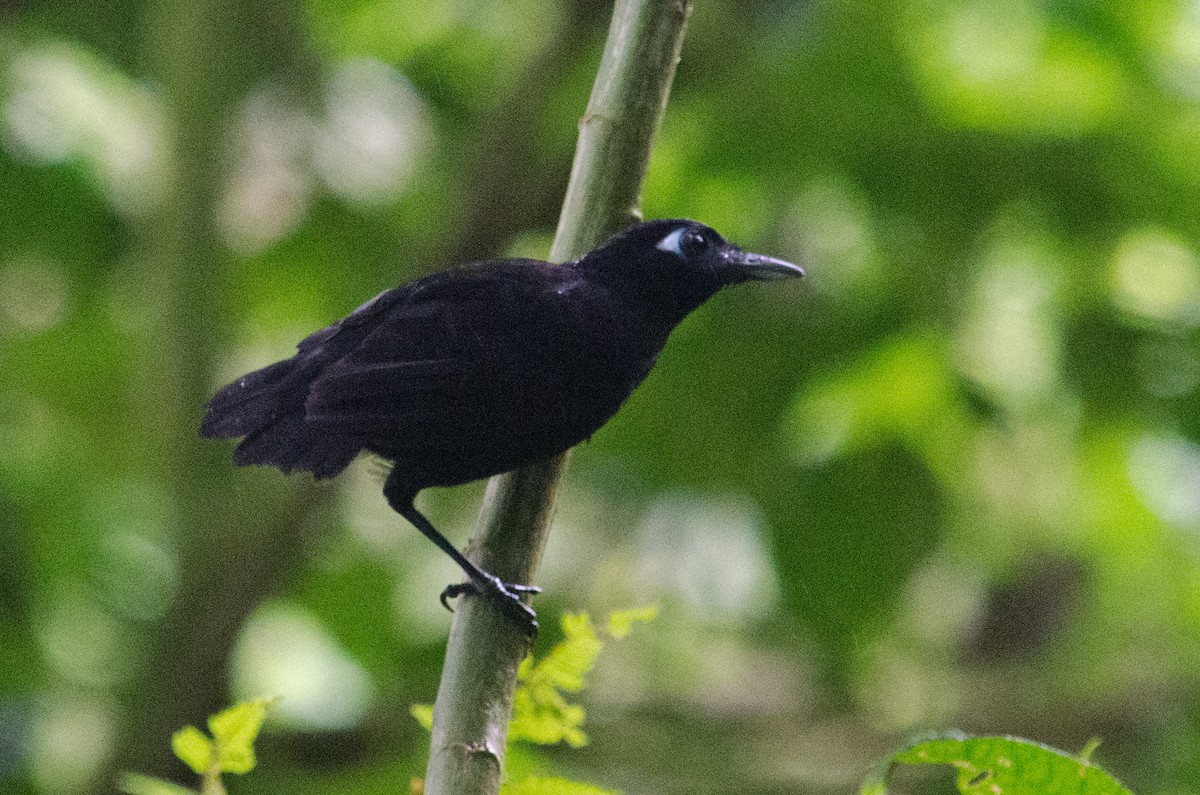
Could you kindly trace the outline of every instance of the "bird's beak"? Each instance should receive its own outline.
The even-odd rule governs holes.
[[[732,246],[730,251],[726,255],[727,262],[733,270],[745,279],[760,280],[774,280],[805,277],[805,271],[799,266],[783,260],[740,250]]]

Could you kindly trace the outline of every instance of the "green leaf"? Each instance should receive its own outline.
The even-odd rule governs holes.
[[[1097,795],[1133,795],[1130,791],[1090,761],[1090,754],[1096,748],[1093,740],[1082,756],[1074,756],[1029,740],[1007,737],[974,737],[952,732],[915,738],[904,748],[879,762],[861,788],[862,795],[886,795],[886,779],[895,763],[920,764],[949,764],[958,770],[957,787],[965,795]]]
[[[518,686],[514,696],[513,716],[509,728],[509,742],[521,740],[549,746],[563,741],[574,748],[587,744],[587,737],[581,728],[585,717],[584,708],[567,701],[564,694],[578,692],[584,688],[585,680],[604,644],[586,613],[566,613],[561,619],[564,638],[539,661],[527,656],[518,670]],[[658,613],[658,606],[652,605],[611,613],[606,624],[607,634],[615,639],[626,637],[634,624],[652,620]]]
[[[432,731],[434,709],[433,705],[425,704],[415,704],[410,707],[410,713],[415,720],[424,728],[428,731]]]
[[[561,623],[565,637],[538,662],[529,657],[523,661],[518,672],[518,686],[514,696],[513,717],[509,727],[509,741],[524,740],[543,745],[565,742],[574,747],[584,746],[588,740],[581,728],[584,718],[584,708],[567,703],[563,693],[583,690],[585,674],[590,670],[603,645],[586,614],[568,614],[562,616]]]
[[[559,778],[528,777],[519,781],[505,784],[501,787],[500,795],[620,795],[616,791],[604,789],[590,785]]]
[[[603,645],[595,631],[589,616],[585,613],[565,613],[561,620],[565,638],[538,664],[537,670],[542,682],[569,692],[577,692],[583,689],[585,676],[591,669]]]
[[[271,703],[271,699],[257,699],[237,704],[211,717],[208,722],[217,751],[218,767],[220,771],[240,774],[248,772],[254,768],[255,760],[253,744],[258,734],[265,716],[266,709]]]
[[[198,774],[204,774],[211,768],[215,754],[215,749],[212,741],[197,728],[189,725],[175,732],[172,737],[172,749],[176,756]]]
[[[608,633],[615,639],[622,639],[628,635],[635,623],[647,623],[654,620],[659,612],[659,606],[655,604],[632,609],[614,611],[609,615],[607,625]]]
[[[125,772],[119,777],[116,786],[119,791],[128,795],[196,795],[194,791],[168,781],[153,777],[140,774]]]

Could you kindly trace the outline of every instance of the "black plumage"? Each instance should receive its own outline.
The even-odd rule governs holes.
[[[426,277],[379,294],[345,318],[303,339],[293,357],[245,375],[213,396],[201,425],[201,435],[212,438],[244,437],[234,453],[235,463],[274,465],[286,473],[302,469],[321,479],[336,476],[361,452],[370,452],[393,463],[383,489],[390,504],[464,567],[473,585],[450,591],[483,590],[533,628],[533,612],[518,599],[525,587],[506,585],[469,562],[412,507],[416,494],[425,487],[458,485],[545,460],[588,438],[610,418],[649,372],[674,326],[723,287],[748,280],[796,277],[804,272],[790,263],[741,251],[705,225],[685,220],[658,220],[632,226],[578,260],[560,265],[521,259],[477,263]]]

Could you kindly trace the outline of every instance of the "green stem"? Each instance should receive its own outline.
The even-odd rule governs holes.
[[[205,773],[202,777],[201,784],[200,795],[228,795],[220,776],[219,764],[214,763],[213,769]]]
[[[664,112],[691,7],[689,0],[618,0],[586,114],[582,119],[573,169],[550,257],[556,261],[574,260],[639,215],[640,192],[654,137]],[[464,599],[455,614],[434,713],[433,735],[425,785],[426,795],[493,795],[499,791],[517,669],[528,650],[528,641],[507,618],[482,599]],[[557,484],[566,456],[491,479],[469,555],[480,565],[508,582],[532,583],[546,541]]]

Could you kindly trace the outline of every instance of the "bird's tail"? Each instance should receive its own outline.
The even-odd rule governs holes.
[[[305,372],[298,356],[247,374],[220,390],[209,402],[200,427],[200,436],[219,439],[245,437],[234,452],[234,462],[240,465],[274,465],[286,473],[299,470],[312,472],[316,478],[334,477],[344,469],[362,448],[351,440],[322,433],[305,421],[304,401],[311,376]]]

